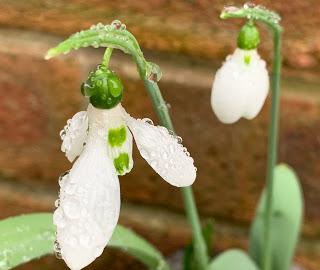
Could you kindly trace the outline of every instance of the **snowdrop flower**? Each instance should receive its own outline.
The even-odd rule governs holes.
[[[191,185],[194,181],[196,176],[196,169],[193,164],[193,160],[187,151],[180,143],[179,138],[172,135],[165,127],[155,126],[147,119],[136,119],[130,116],[124,109],[121,104],[123,89],[120,79],[111,71],[103,66],[99,66],[96,70],[90,73],[89,78],[82,87],[82,93],[91,99],[87,111],[82,111],[76,114],[68,122],[61,134],[62,142],[61,148],[71,162],[77,158],[71,170],[60,177],[60,195],[56,204],[57,208],[54,213],[54,223],[57,228],[56,239],[56,250],[72,270],[79,270],[91,263],[96,257],[100,256],[111,237],[118,220],[120,207],[120,192],[118,176],[130,172],[133,166],[132,153],[133,137],[142,156],[159,175],[167,182],[178,187]]]
[[[220,121],[228,124],[236,122],[242,117],[248,119],[252,119],[257,116],[263,105],[268,94],[269,84],[269,77],[265,61],[261,59],[256,49],[259,42],[259,33],[255,26],[250,22],[243,26],[239,33],[238,40],[238,47],[232,55],[228,56],[222,67],[217,72],[213,83],[211,99],[211,104],[214,112]]]

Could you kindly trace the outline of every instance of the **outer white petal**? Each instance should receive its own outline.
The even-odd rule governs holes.
[[[268,93],[269,85],[269,78],[265,62],[261,59],[256,50],[247,51],[247,50],[236,49],[233,55],[228,56],[222,67],[217,71],[212,88],[211,103],[213,110],[220,121],[224,123],[234,123],[242,117],[249,119],[253,118],[258,114],[262,107]]]
[[[63,141],[61,146],[61,150],[66,153],[66,156],[71,163],[76,157],[80,155],[83,149],[84,144],[87,137],[88,123],[87,111],[82,111],[75,114],[72,118],[67,121],[67,124],[64,128],[60,133],[61,138]]]
[[[107,148],[101,137],[89,135],[87,144],[84,151],[74,164],[69,174],[66,174],[60,181],[60,200],[59,205],[54,214],[54,223],[57,227],[57,239],[62,257],[71,270],[79,270],[91,263],[96,257],[100,256],[108,242],[118,221],[120,204],[120,194],[118,177],[112,162],[107,155]]]
[[[164,180],[173,185],[179,187],[191,185],[195,180],[196,176],[196,169],[193,163],[194,162],[187,150],[179,141],[181,138],[171,135],[167,129],[161,126],[154,126],[149,119],[135,119],[126,113],[125,114],[125,118],[130,129],[135,139],[138,148],[142,156],[150,165]]]

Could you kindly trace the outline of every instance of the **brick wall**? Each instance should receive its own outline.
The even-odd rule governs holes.
[[[171,114],[177,130],[195,159],[199,177],[193,189],[203,218],[214,217],[216,222],[215,252],[234,246],[245,247],[248,227],[264,182],[266,161],[267,133],[269,101],[258,118],[250,122],[243,120],[232,126],[221,125],[215,118],[208,103],[214,71],[227,54],[232,52],[239,22],[224,22],[217,19],[225,1],[173,1],[161,0],[139,1],[83,1],[79,0],[61,1],[16,1],[0,0],[0,218],[21,213],[52,210],[57,191],[57,179],[59,174],[70,167],[60,149],[59,131],[73,114],[86,107],[78,88],[89,70],[98,62],[104,50],[87,49],[48,61],[42,60],[46,50],[74,31],[98,22],[108,23],[115,19],[124,21],[140,42],[147,58],[159,64],[164,74],[160,86],[166,99],[171,104]],[[306,200],[306,214],[303,235],[296,260],[308,270],[318,270],[320,249],[320,191],[319,176],[320,140],[319,136],[320,124],[320,50],[319,15],[320,5],[318,1],[266,1],[258,1],[280,11],[283,16],[284,34],[284,64],[280,140],[280,160],[289,164],[295,168],[301,180]],[[180,248],[190,239],[190,232],[183,216],[183,208],[179,191],[173,188],[160,179],[139,156],[135,148],[135,167],[129,175],[120,178],[123,203],[120,222],[135,229],[157,245],[168,255]],[[126,88],[124,102],[127,109],[133,116],[156,118],[151,105],[129,57],[116,52],[110,65],[122,76]],[[128,269],[141,269],[141,265],[126,256],[107,249],[104,256],[96,262],[93,268]],[[48,256],[39,262],[30,263],[19,268],[28,269],[35,267],[64,269],[63,263]],[[263,43],[260,52],[269,60],[271,44],[266,31],[262,30]]]

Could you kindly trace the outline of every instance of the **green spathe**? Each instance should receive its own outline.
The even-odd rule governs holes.
[[[245,50],[251,50],[256,49],[260,42],[260,35],[258,30],[254,25],[253,23],[249,22],[250,23],[246,23],[240,30],[238,35],[237,44],[238,48]]]
[[[114,165],[117,171],[120,175],[123,174],[124,170],[129,168],[129,155],[126,153],[120,153],[120,155],[116,158],[114,160]]]
[[[103,65],[99,65],[95,71],[90,72],[89,76],[85,83],[82,84],[81,91],[82,94],[90,99],[90,103],[95,107],[101,109],[110,109],[114,107],[120,103],[122,99],[123,89],[123,85],[119,77],[113,72],[109,69]]]
[[[114,129],[109,129],[108,134],[108,142],[111,147],[118,147],[122,145],[126,140],[126,128],[125,126],[121,126],[121,127]]]

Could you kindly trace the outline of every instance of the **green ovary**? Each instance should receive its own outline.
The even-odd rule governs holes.
[[[121,128],[113,129],[109,129],[108,134],[108,142],[111,147],[118,147],[122,145],[126,140],[126,127],[124,126],[119,127]]]
[[[123,174],[125,170],[129,168],[129,155],[126,153],[120,153],[120,155],[116,158],[114,160],[114,165],[118,173],[121,175]]]

